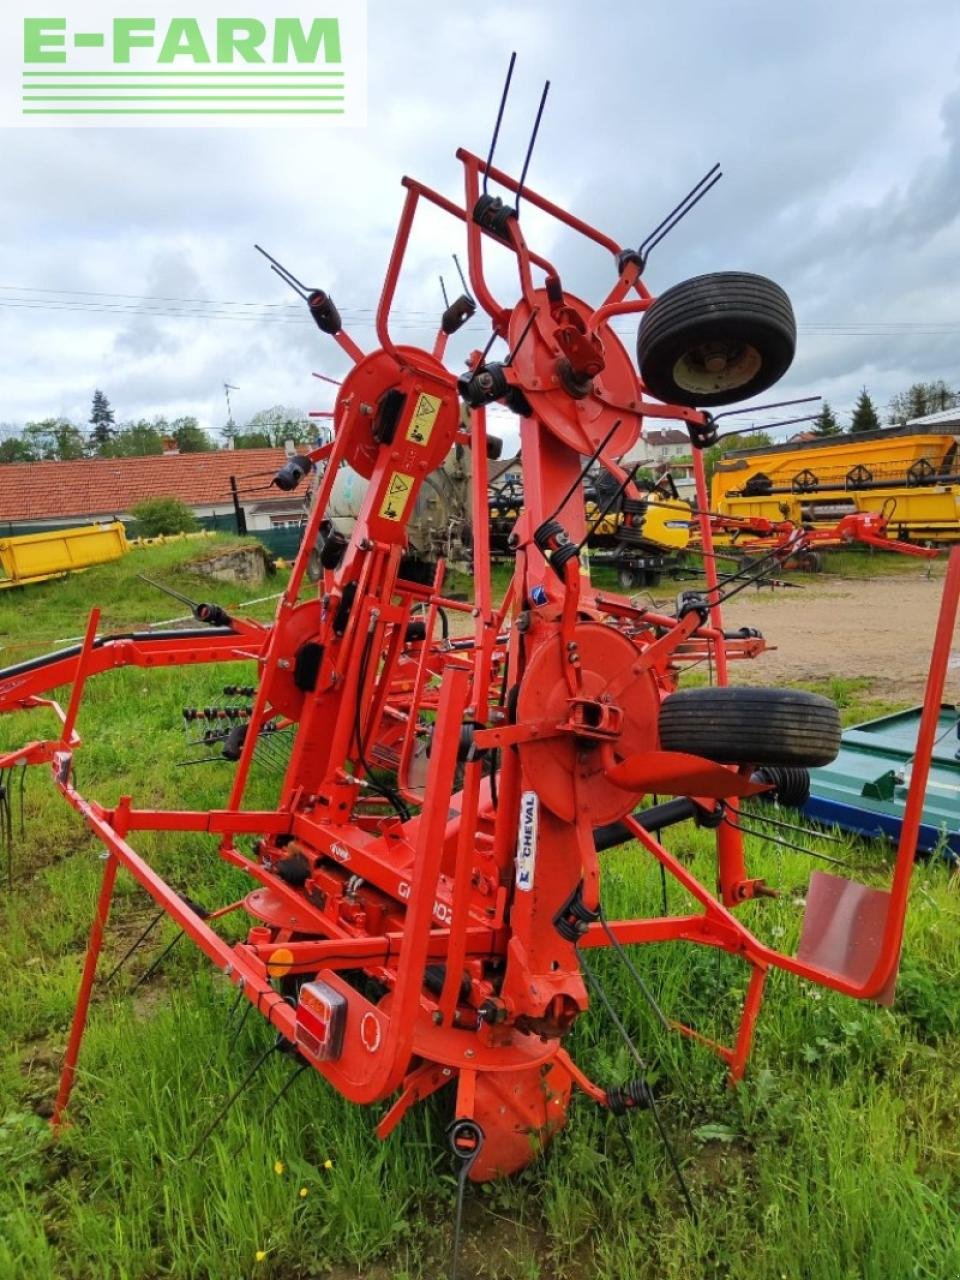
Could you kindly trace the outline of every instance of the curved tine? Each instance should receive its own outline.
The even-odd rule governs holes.
[[[460,279],[464,295],[475,302],[472,294],[465,277],[457,254],[452,254],[453,260]]]

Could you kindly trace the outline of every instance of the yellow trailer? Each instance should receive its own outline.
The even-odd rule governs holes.
[[[960,478],[957,437],[941,428],[901,427],[735,451],[725,456],[718,464],[712,480],[711,509],[719,514],[737,517],[760,517],[831,528],[845,515],[878,511],[890,517],[889,535],[903,540],[943,542],[960,541]]]
[[[1,589],[43,581],[121,558],[130,549],[122,522],[111,523],[48,531],[0,540],[0,563],[4,576],[0,583]]]

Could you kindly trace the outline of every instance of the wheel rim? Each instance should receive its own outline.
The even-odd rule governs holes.
[[[700,395],[735,390],[748,384],[761,369],[763,359],[759,351],[751,344],[722,341],[708,341],[696,345],[682,354],[674,364],[673,377],[675,384],[684,391]]]

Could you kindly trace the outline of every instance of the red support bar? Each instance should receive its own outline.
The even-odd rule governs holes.
[[[87,1019],[91,995],[118,868],[118,858],[110,852],[105,859],[100,892],[90,933],[83,971],[51,1122],[54,1129],[59,1128],[72,1091],[77,1062]]]

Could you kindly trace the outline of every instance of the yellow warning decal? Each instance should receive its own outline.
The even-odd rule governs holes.
[[[392,473],[388,482],[386,492],[379,510],[379,517],[396,522],[402,520],[414,483],[414,477],[397,471]]]
[[[408,442],[424,446],[428,444],[443,402],[439,397],[432,396],[422,392],[417,400],[409,426],[405,437]]]

